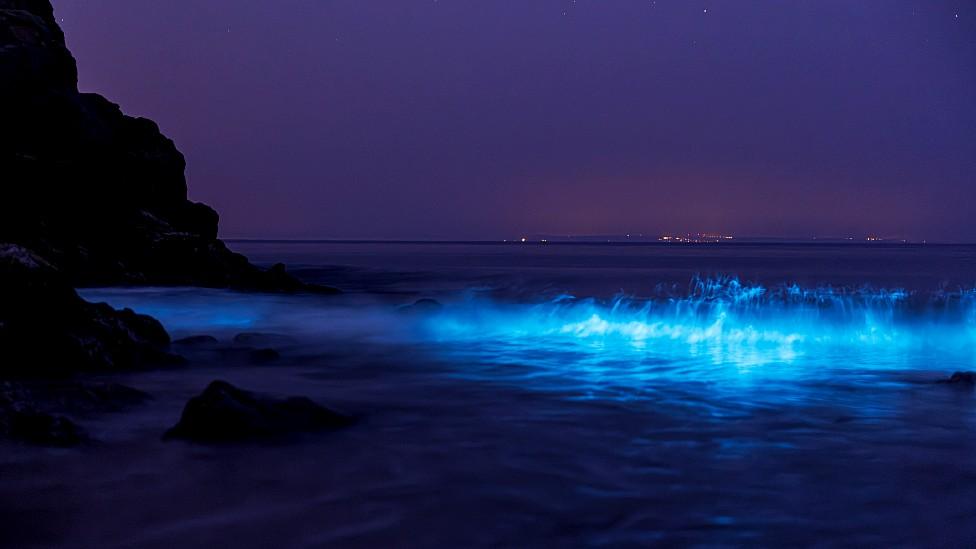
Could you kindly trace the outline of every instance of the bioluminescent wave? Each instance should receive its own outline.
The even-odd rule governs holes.
[[[805,288],[795,285],[770,288],[742,283],[734,278],[696,279],[684,295],[665,295],[640,300],[621,297],[607,302],[566,296],[540,304],[505,304],[473,300],[448,307],[428,321],[427,328],[434,339],[441,341],[493,341],[521,349],[573,350],[597,360],[638,360],[649,357],[705,360],[713,364],[728,364],[743,367],[795,362],[805,357],[821,358],[828,354],[878,367],[888,366],[921,351],[958,362],[971,359],[976,341],[976,293],[972,290],[921,295],[899,290],[860,288]]]
[[[822,377],[829,370],[939,370],[972,369],[976,359],[976,290],[938,291],[925,294],[894,289],[783,286],[771,287],[743,283],[732,278],[694,279],[686,291],[660,290],[647,299],[621,297],[606,301],[565,296],[539,303],[509,302],[469,296],[446,301],[441,308],[408,313],[389,303],[300,296],[255,296],[208,290],[87,290],[84,296],[155,315],[176,335],[262,330],[288,332],[311,342],[322,338],[422,346],[424,352],[446,356],[449,362],[467,364],[464,374],[480,378],[498,378],[498,370],[479,371],[479,364],[505,364],[521,366],[516,375],[579,377],[633,385],[651,378],[715,381],[748,375],[750,379]]]

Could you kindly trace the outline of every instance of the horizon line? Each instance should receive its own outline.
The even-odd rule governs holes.
[[[305,243],[370,244],[485,244],[586,245],[603,245],[607,244],[681,246],[721,246],[736,245],[775,244],[870,246],[914,246],[929,245],[952,246],[976,246],[976,242],[962,241],[940,241],[893,239],[889,240],[852,240],[841,238],[812,238],[802,239],[786,237],[738,237],[729,241],[679,242],[670,242],[658,240],[618,239],[603,240],[600,236],[587,236],[574,239],[542,239],[536,238],[523,240],[519,239],[419,239],[345,238],[266,238],[244,237],[220,237],[226,242],[251,243]]]

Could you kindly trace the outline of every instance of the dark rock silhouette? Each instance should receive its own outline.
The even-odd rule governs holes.
[[[84,370],[119,370],[139,365],[172,362],[175,358],[164,351],[169,338],[159,323],[149,317],[85,302],[71,288],[86,285],[192,285],[278,292],[335,292],[329,288],[307,285],[288,275],[281,264],[265,271],[250,264],[244,256],[231,252],[217,237],[218,214],[207,206],[187,200],[184,157],[151,120],[126,116],[119,107],[99,95],[78,92],[76,65],[48,0],[0,0],[0,282],[0,375],[33,375]]]
[[[956,371],[947,379],[938,381],[941,383],[949,384],[961,387],[972,388],[976,387],[976,372],[970,371]]]
[[[152,399],[149,395],[136,389],[115,383],[78,381],[70,379],[60,380],[10,381],[0,382],[0,401],[42,410],[47,412],[77,415],[122,411]]]
[[[64,374],[76,371],[112,371],[129,369],[142,365],[161,365],[178,363],[182,359],[167,352],[169,337],[161,325],[151,317],[137,314],[128,309],[119,311],[105,304],[92,304],[81,299],[55,268],[34,253],[20,246],[0,243],[0,368],[0,377]]]
[[[209,335],[197,335],[182,338],[173,341],[173,345],[192,347],[207,347],[217,345],[219,342],[217,338]]]
[[[281,399],[242,390],[224,381],[214,381],[198,396],[191,398],[184,409],[180,421],[163,436],[167,439],[184,439],[197,442],[231,442],[275,438],[290,434],[312,432],[338,428],[349,425],[352,420],[348,417],[323,407],[304,397],[293,397]]]
[[[0,405],[0,437],[29,444],[57,447],[69,447],[78,445],[89,440],[84,430],[66,417],[41,412],[31,409],[8,408]]]
[[[63,447],[74,446],[89,439],[83,430],[68,418],[39,410],[34,392],[19,384],[5,382],[0,385],[0,438],[37,445]]]
[[[287,274],[281,264],[264,271],[250,264],[244,256],[231,252],[217,237],[218,214],[208,206],[188,201],[184,157],[151,120],[125,116],[118,106],[98,95],[77,91],[77,68],[47,0],[0,0],[0,223],[0,242],[11,242],[29,248],[59,270],[71,285],[159,284],[222,287],[268,291],[335,291],[327,288],[306,285]]]
[[[46,446],[69,447],[91,440],[84,430],[63,414],[84,416],[90,414],[122,411],[149,400],[149,395],[135,389],[114,383],[82,382],[68,380],[53,382],[47,380],[43,381],[16,382],[10,381],[0,382],[0,437],[25,443]]]

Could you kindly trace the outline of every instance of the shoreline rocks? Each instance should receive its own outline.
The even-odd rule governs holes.
[[[0,377],[31,377],[49,375],[62,375],[82,371],[117,371],[149,366],[162,366],[182,363],[182,358],[168,351],[169,337],[162,325],[151,317],[138,314],[129,309],[117,310],[105,304],[93,304],[83,300],[51,264],[28,249],[16,245],[0,243],[0,340]]]
[[[168,352],[169,337],[158,321],[144,315],[82,300],[72,288],[83,286],[132,285],[189,285],[250,291],[331,294],[338,289],[306,284],[288,274],[282,263],[262,270],[217,239],[219,216],[211,207],[188,200],[184,157],[152,120],[125,115],[119,106],[96,94],[79,92],[77,68],[49,0],[0,0],[0,281],[0,376],[32,376],[91,371],[113,371],[179,362],[180,358]]]
[[[89,383],[70,381],[56,382],[48,380],[29,382],[0,382],[0,438],[28,444],[55,447],[70,447],[93,441],[84,429],[67,416],[81,416],[122,411],[152,399],[146,393],[121,385],[110,383]]]
[[[172,341],[172,345],[176,346],[197,347],[211,347],[219,344],[219,340],[215,337],[210,335],[197,335],[185,337]]]
[[[290,435],[338,429],[354,422],[351,418],[321,406],[304,397],[278,398],[242,390],[224,381],[212,381],[201,394],[188,400],[178,423],[164,434],[164,440],[179,439],[203,443],[237,442],[275,439]]]
[[[32,409],[5,408],[0,405],[0,437],[17,442],[40,446],[67,448],[77,446],[91,440],[83,429],[69,419],[63,416],[45,413]]]

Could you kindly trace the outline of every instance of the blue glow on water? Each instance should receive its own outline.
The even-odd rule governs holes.
[[[179,335],[196,332],[244,330],[262,325],[269,318],[270,304],[263,297],[224,291],[195,288],[146,287],[142,288],[104,288],[79,290],[79,294],[84,298],[93,301],[103,301],[118,308],[127,307],[156,318],[169,330]]]
[[[625,343],[642,349],[658,340],[682,342],[691,347],[710,345],[774,349],[778,355],[806,344],[896,344],[933,339],[972,343],[975,314],[973,291],[940,295],[940,303],[933,301],[923,307],[911,300],[912,295],[902,290],[846,290],[830,288],[804,289],[795,285],[772,289],[741,284],[737,279],[695,281],[689,295],[641,300],[619,297],[609,302],[563,296],[547,303],[528,305],[509,305],[473,300],[456,305],[436,317],[431,325],[432,333],[446,339],[500,337],[562,339]]]
[[[943,291],[921,294],[899,289],[804,287],[795,284],[769,287],[728,278],[695,279],[684,291],[661,291],[642,299],[622,296],[609,300],[563,296],[540,303],[515,303],[464,295],[446,303],[442,309],[408,314],[388,303],[302,296],[260,295],[197,289],[87,290],[82,295],[157,316],[175,336],[203,333],[228,336],[245,329],[289,333],[313,343],[325,339],[413,345],[451,365],[454,375],[481,380],[508,380],[529,386],[551,388],[579,382],[590,388],[621,385],[633,388],[668,380],[720,382],[727,387],[756,384],[761,381],[829,379],[836,372],[917,371],[972,369],[976,355],[976,290]]]
[[[509,304],[473,299],[454,304],[426,320],[426,335],[449,350],[455,359],[476,361],[488,356],[527,366],[532,375],[568,376],[604,384],[614,383],[635,386],[666,379],[751,383],[772,379],[824,379],[839,371],[970,369],[976,356],[976,300],[973,291],[943,292],[924,296],[897,289],[804,288],[793,284],[774,288],[745,284],[734,278],[694,280],[685,295],[666,295],[643,299],[621,297],[608,301],[563,297],[541,304]],[[496,369],[472,368],[463,375],[480,379],[499,376]]]

